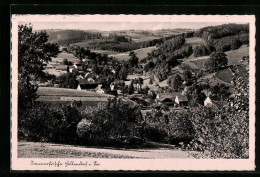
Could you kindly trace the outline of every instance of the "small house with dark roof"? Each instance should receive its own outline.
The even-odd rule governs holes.
[[[182,94],[178,92],[174,92],[172,93],[158,93],[156,96],[156,102],[160,104],[163,104],[171,106],[174,105],[175,99],[177,95],[181,95]]]
[[[188,104],[188,100],[187,96],[183,95],[179,94],[181,95],[176,95],[175,100],[175,104],[176,102],[178,106],[187,106]]]
[[[93,81],[89,81],[84,79],[80,79],[82,80],[79,80],[79,84],[78,85],[77,90],[81,90],[96,91],[94,90],[98,87],[98,83],[94,81],[93,83]]]

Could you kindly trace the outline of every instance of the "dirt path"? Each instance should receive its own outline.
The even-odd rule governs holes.
[[[68,157],[73,158],[73,157],[78,158],[82,158],[86,157],[91,158],[141,158],[148,159],[146,158],[153,159],[163,159],[176,158],[174,159],[195,158],[190,155],[190,151],[184,151],[177,148],[172,145],[169,145],[157,143],[150,142],[154,145],[154,148],[129,149],[124,149],[96,148],[92,148],[79,146],[65,145],[46,143],[22,142],[18,142],[18,157],[22,157],[26,158],[27,157],[44,158],[48,157],[57,158],[64,158]]]

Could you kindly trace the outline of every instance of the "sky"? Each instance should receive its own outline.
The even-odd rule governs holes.
[[[91,30],[107,31],[126,30],[154,30],[169,29],[184,28],[193,29],[197,29],[208,26],[212,26],[219,25],[227,23],[228,22],[55,22],[51,21],[47,22],[34,21],[30,22],[26,21],[28,22],[20,22],[20,24],[27,24],[31,23],[33,25],[33,29],[36,30],[58,29]]]

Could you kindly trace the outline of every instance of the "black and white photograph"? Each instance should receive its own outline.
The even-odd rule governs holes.
[[[11,101],[12,99],[11,133],[12,153],[11,166],[12,170],[237,170],[254,170],[255,166],[255,57],[255,17],[250,15],[56,15],[12,15],[12,54],[11,70],[12,80]]]

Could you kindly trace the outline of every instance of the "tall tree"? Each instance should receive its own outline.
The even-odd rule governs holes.
[[[207,63],[206,64],[206,68],[211,72],[216,72],[220,70],[222,68],[226,66],[227,66],[228,60],[226,57],[227,55],[225,53],[221,52],[213,52],[210,56],[210,57]]]
[[[182,85],[182,81],[181,77],[177,74],[176,74],[172,76],[168,79],[168,82],[169,86],[175,90],[176,91],[178,91],[180,86]]]
[[[48,36],[45,31],[35,32],[34,33],[31,25],[19,25],[18,28],[18,77],[19,82],[18,91],[18,101],[19,107],[25,107],[30,105],[36,97],[37,85],[35,81],[39,80],[40,78],[45,76],[42,66],[43,62],[51,61],[51,57],[55,57],[58,53],[59,49],[57,44],[53,44],[48,42]]]

